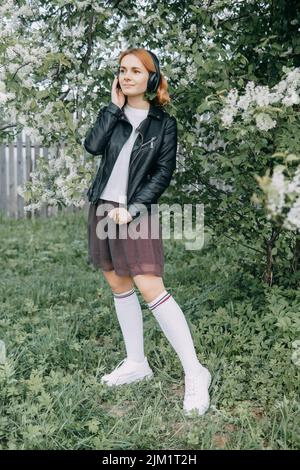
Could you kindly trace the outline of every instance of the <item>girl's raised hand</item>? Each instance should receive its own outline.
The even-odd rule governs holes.
[[[112,86],[111,95],[111,101],[116,105],[121,108],[122,108],[125,102],[125,96],[121,89],[117,86],[119,80],[117,75],[114,79]]]

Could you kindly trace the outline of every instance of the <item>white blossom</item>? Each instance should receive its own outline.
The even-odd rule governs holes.
[[[286,185],[283,173],[283,166],[279,166],[274,169],[272,178],[271,183],[268,188],[268,200],[267,202],[268,208],[272,214],[276,215],[276,214],[280,213],[284,205]]]
[[[189,83],[188,80],[187,80],[184,78],[183,77],[180,81],[180,84],[184,86],[188,86]]]
[[[290,230],[300,229],[300,196],[299,196],[294,203],[290,209],[284,222],[284,227]]]
[[[282,103],[287,106],[291,106],[295,104],[299,104],[300,100],[299,92],[298,94],[296,91],[297,90],[291,89],[289,90],[289,94],[282,99]]]
[[[276,125],[276,121],[272,119],[271,118],[268,114],[264,113],[260,113],[256,115],[256,124],[259,129],[265,131],[267,131],[275,127]]]

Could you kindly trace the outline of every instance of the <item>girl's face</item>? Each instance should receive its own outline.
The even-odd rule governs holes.
[[[149,73],[141,61],[133,54],[127,54],[122,60],[120,65],[119,78],[119,82],[123,93],[128,96],[132,96],[143,95],[147,88],[147,82],[149,77]]]

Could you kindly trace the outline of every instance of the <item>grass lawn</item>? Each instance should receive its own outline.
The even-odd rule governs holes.
[[[299,418],[299,386],[300,368],[292,359],[294,341],[300,339],[300,291],[277,286],[267,287],[251,274],[252,252],[221,239],[216,246],[208,235],[204,247],[201,251],[186,251],[182,241],[164,240],[165,262],[164,283],[184,312],[190,326],[199,360],[212,371],[211,408],[204,416],[191,419],[183,415],[184,374],[179,359],[165,337],[138,290],[144,317],[145,353],[154,372],[152,380],[111,389],[99,384],[100,377],[114,368],[125,356],[125,347],[115,312],[112,293],[102,274],[87,263],[86,214],[78,212],[31,220],[10,220],[2,217],[0,221],[1,248],[0,311],[0,338],[6,343],[7,359],[0,367],[0,449],[300,449]]]

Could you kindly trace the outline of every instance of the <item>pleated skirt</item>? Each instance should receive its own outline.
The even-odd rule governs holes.
[[[161,277],[163,276],[164,264],[164,255],[162,235],[162,228],[159,219],[159,214],[147,213],[135,220],[125,224],[116,224],[113,219],[107,216],[108,212],[114,207],[121,207],[118,202],[100,199],[95,203],[90,203],[88,214],[88,261],[95,267],[105,271],[110,271],[114,270],[117,275],[122,276],[133,276],[141,274],[150,274]]]

